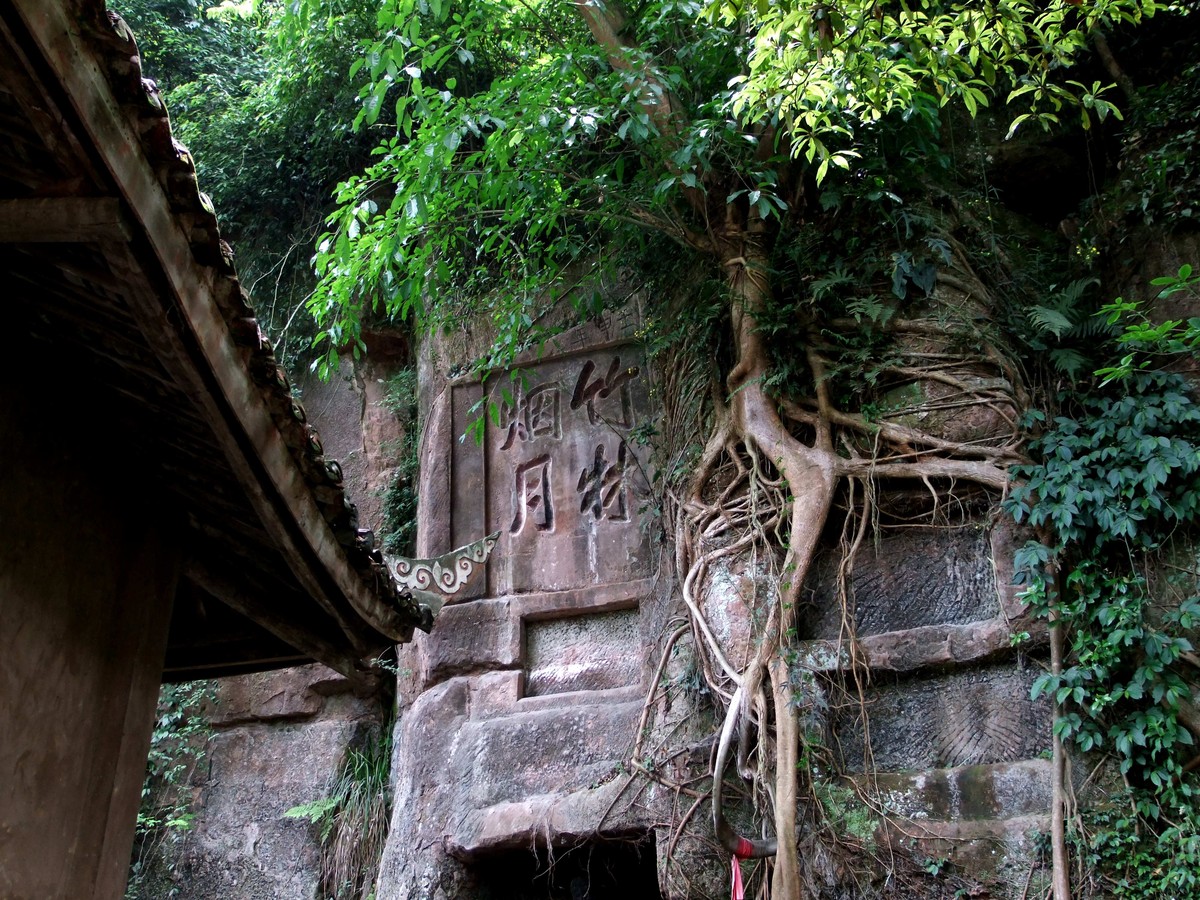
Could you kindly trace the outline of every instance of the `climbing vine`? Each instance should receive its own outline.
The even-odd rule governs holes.
[[[1194,805],[1183,808],[1151,827],[1131,807],[1137,804],[1133,795],[1116,796],[1108,806],[1084,810],[1072,835],[1073,848],[1081,869],[1079,880],[1082,896],[1137,900],[1148,897],[1182,898],[1195,896],[1200,889],[1200,818]]]
[[[209,711],[215,700],[215,684],[212,680],[163,685],[160,691],[137,818],[134,851],[130,869],[127,896],[136,898],[143,887],[149,883],[159,850],[165,842],[190,828],[193,818],[190,780],[198,765],[204,760],[211,728]]]
[[[1200,665],[1191,638],[1200,626],[1194,542],[1200,510],[1200,409],[1187,379],[1150,366],[1149,360],[1190,355],[1195,345],[1186,338],[1192,326],[1176,320],[1152,325],[1135,305],[1119,300],[1103,308],[1115,324],[1124,321],[1118,345],[1129,351],[1117,365],[1100,369],[1107,388],[1059,397],[1061,413],[1049,421],[1039,412],[1029,418],[1040,430],[1029,445],[1037,464],[1014,467],[1017,483],[1004,503],[1009,512],[1040,534],[1017,554],[1016,569],[1026,603],[1064,637],[1062,664],[1036,679],[1033,697],[1049,697],[1056,706],[1055,736],[1086,753],[1111,754],[1127,787],[1128,811],[1098,810],[1076,819],[1077,854],[1097,869],[1083,878],[1099,891],[1111,888],[1120,897],[1144,896],[1159,890],[1176,897],[1191,894],[1195,886],[1196,769],[1200,716],[1193,704],[1192,686],[1200,681]],[[1156,281],[1164,298],[1193,286],[1190,265]]]

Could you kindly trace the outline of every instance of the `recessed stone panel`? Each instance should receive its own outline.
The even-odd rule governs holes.
[[[518,663],[519,647],[519,623],[513,615],[508,600],[483,600],[475,603],[447,606],[439,614],[437,625],[420,644],[425,685],[429,685],[457,675],[514,667]]]
[[[1036,672],[1033,668],[1022,670],[1008,664],[979,669],[872,686],[866,692],[865,710],[870,722],[871,760],[880,772],[994,764],[1034,758],[1050,746],[1051,709],[1046,702],[1028,700]],[[839,724],[837,737],[849,772],[863,771],[864,752],[861,713],[851,704]]]
[[[635,609],[531,622],[525,624],[526,697],[577,691],[605,690],[636,684],[639,679],[642,653],[638,629],[638,615]]]
[[[486,385],[487,396],[497,409],[487,417],[480,443],[467,436],[452,450],[452,537],[457,544],[476,539],[481,534],[498,531],[501,539],[489,565],[487,595],[498,596],[535,591],[562,590],[630,580],[650,574],[649,544],[637,521],[647,485],[645,452],[630,435],[648,419],[647,367],[633,344],[624,344],[523,367],[515,377],[503,376]],[[464,384],[452,387],[453,432],[464,435],[483,412],[484,387]]]
[[[859,551],[851,576],[851,595],[854,605],[856,628],[859,637],[930,625],[963,624],[997,617],[1000,609],[988,537],[982,529],[973,527],[954,529],[918,529],[885,535],[876,546],[864,545]],[[811,626],[812,638],[837,638],[842,629],[842,611],[835,582],[841,554],[830,553],[817,562],[813,600],[816,606]]]

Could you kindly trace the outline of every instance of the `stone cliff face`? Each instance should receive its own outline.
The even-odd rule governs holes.
[[[400,650],[393,760],[393,816],[375,893],[380,900],[483,900],[487,898],[728,897],[729,857],[712,842],[706,784],[717,730],[679,612],[668,546],[649,517],[652,455],[635,438],[658,418],[656,373],[632,338],[639,321],[631,310],[566,333],[502,392],[499,419],[488,419],[482,441],[462,440],[483,388],[448,375],[447,361],[469,356],[464,348],[430,347],[421,361],[422,462],[417,556],[434,556],[495,530],[501,537],[489,569],[441,612],[434,629]],[[821,798],[830,827],[863,842],[958,864],[964,874],[1000,884],[1011,871],[1027,872],[1032,831],[1047,826],[1049,709],[1027,700],[1035,672],[1011,646],[1010,633],[1029,627],[1010,586],[1013,534],[980,508],[941,528],[897,529],[860,553],[849,579],[853,605],[842,607],[834,553],[816,567],[797,645],[796,678],[850,689],[854,702],[827,703],[827,688],[807,693],[806,728],[836,752],[828,765],[847,774]],[[315,828],[282,812],[322,797],[350,741],[384,717],[377,705],[351,697],[329,672],[311,667],[223,683],[206,767],[195,780],[197,823],[170,852],[175,897],[318,897],[320,849]],[[305,401],[355,489],[365,522],[377,522],[398,423],[377,402],[388,368],[379,361],[330,385],[305,385]],[[735,659],[750,655],[765,593],[774,590],[759,562],[733,554],[711,570],[704,602],[707,618]],[[855,690],[843,638],[852,622],[858,638],[861,687]],[[762,826],[736,803],[730,815],[750,835]]]
[[[479,444],[460,440],[484,388],[445,376],[446,349],[422,361],[423,439],[419,554],[430,556],[494,530],[501,539],[486,579],[443,611],[433,632],[403,649],[394,760],[395,804],[377,895],[388,900],[512,897],[728,897],[728,856],[713,844],[706,788],[716,730],[681,620],[666,542],[646,518],[651,457],[632,439],[640,424],[657,422],[655,372],[628,336],[638,325],[631,311],[566,333],[540,360],[529,360]],[[844,638],[850,615],[860,640],[862,689],[858,703],[813,710],[808,722],[839,755],[831,763],[848,776],[829,790],[866,799],[858,823],[831,821],[872,843],[960,864],[964,873],[1002,883],[1009,869],[1027,872],[1032,832],[1047,826],[1049,709],[1027,700],[1035,671],[1012,648],[1010,634],[1027,626],[1010,584],[1013,535],[981,508],[941,528],[895,530],[861,553],[850,577],[854,605],[846,611],[838,598],[834,557],[815,574],[798,646],[797,677],[850,683]],[[705,615],[734,658],[749,656],[768,583],[760,564],[735,554],[712,568]],[[743,808],[732,813],[750,834],[758,828]]]
[[[657,417],[655,372],[631,338],[638,321],[632,312],[569,332],[516,382],[480,443],[462,439],[483,389],[449,377],[429,352],[421,363],[422,475],[417,555],[432,556],[496,530],[501,540],[488,571],[440,613],[434,632],[401,649],[393,761],[393,818],[375,895],[382,900],[469,900],[496,897],[727,897],[728,859],[711,841],[705,787],[716,729],[679,619],[665,544],[645,516],[652,476],[649,451],[632,438]],[[838,753],[844,784],[869,799],[867,821],[833,823],[933,858],[950,858],[983,877],[1025,863],[1032,829],[1046,827],[1048,709],[1026,700],[1034,673],[1010,648],[1009,635],[1023,613],[1009,586],[1013,536],[981,511],[950,528],[897,531],[860,555],[851,576],[854,610],[844,610],[837,594],[835,556],[817,567],[801,634],[798,668],[816,678],[843,679],[846,650],[837,643],[852,616],[870,677],[857,704],[813,712],[808,721]],[[197,822],[170,851],[169,886],[180,897],[316,898],[320,887],[320,845],[314,826],[282,815],[289,807],[323,798],[349,743],[385,717],[378,705],[352,697],[332,672],[307,668],[223,682],[205,766],[194,780]],[[305,400],[352,484],[365,522],[377,522],[399,426],[379,403],[389,364],[377,361],[328,385],[305,384]],[[773,589],[755,561],[734,556],[711,574],[705,613],[735,658],[749,655],[763,592]],[[749,834],[757,828],[747,808],[732,811]]]
[[[200,765],[190,781],[195,819],[192,828],[168,838],[150,876],[133,895],[142,898],[204,898],[233,897],[260,900],[319,897],[321,850],[313,828],[306,820],[283,817],[288,808],[324,798],[348,745],[380,725],[382,711],[377,702],[362,700],[349,693],[345,679],[321,665],[221,680],[211,714],[212,734]]]

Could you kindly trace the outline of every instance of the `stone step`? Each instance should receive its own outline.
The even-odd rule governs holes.
[[[879,773],[853,776],[850,780],[882,810],[890,815],[913,821],[964,821],[1005,819],[1048,814],[1050,801],[1051,765],[1049,760],[1034,759],[1013,762],[902,772]]]
[[[947,861],[956,875],[976,880],[989,889],[977,896],[998,898],[1039,897],[1047,895],[1042,889],[1028,894],[1021,889],[1035,877],[1040,885],[1045,874],[1038,874],[1039,836],[1049,832],[1051,817],[1047,814],[1000,819],[985,819],[954,821],[925,820],[921,821],[891,820],[883,828],[880,837],[889,846],[932,861]]]
[[[1050,830],[1051,761],[1034,759],[1005,763],[855,776],[850,780],[888,817],[882,822],[876,836],[890,846],[934,860],[949,860],[958,872],[992,885],[1029,878],[1030,861],[1034,859],[1038,834]]]

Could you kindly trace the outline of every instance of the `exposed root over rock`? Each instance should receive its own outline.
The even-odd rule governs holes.
[[[914,483],[928,491],[934,516],[956,490],[967,486],[994,500],[1007,489],[1007,466],[1021,458],[1015,416],[1024,392],[1001,352],[976,340],[976,366],[945,347],[948,328],[933,329],[908,320],[895,327],[906,336],[898,363],[885,369],[887,376],[916,396],[893,414],[870,419],[862,413],[838,409],[832,398],[831,356],[817,331],[799,322],[796,333],[811,385],[811,397],[785,401],[767,393],[769,359],[759,320],[772,299],[767,258],[760,244],[760,224],[752,218],[719,240],[730,296],[735,362],[714,405],[710,435],[697,457],[685,490],[668,505],[675,541],[675,560],[689,625],[675,629],[666,640],[654,682],[656,689],[673,647],[690,631],[698,666],[712,695],[724,708],[715,755],[712,801],[716,836],[728,853],[751,858],[770,857],[770,900],[792,900],[816,894],[820,874],[801,866],[799,847],[812,843],[799,833],[798,820],[811,777],[801,760],[803,710],[827,704],[813,678],[797,678],[796,620],[801,591],[836,503],[847,506],[838,579],[843,603],[842,647],[848,652],[836,668],[851,673],[860,701],[870,660],[855,637],[853,607],[846,589],[854,558],[878,513],[876,497],[897,484]],[[737,561],[769,576],[764,587],[755,586],[740,631],[713,619],[724,572]],[[740,835],[725,817],[726,769],[734,759],[764,820],[761,836]],[[970,270],[951,273],[941,287],[976,305],[988,294]],[[654,693],[648,699],[638,735],[647,732]],[[946,424],[948,411],[958,425],[970,421],[969,435]],[[683,819],[690,820],[704,795],[698,795]],[[935,430],[920,427],[927,417],[942,426]],[[640,766],[641,738],[633,762]]]

